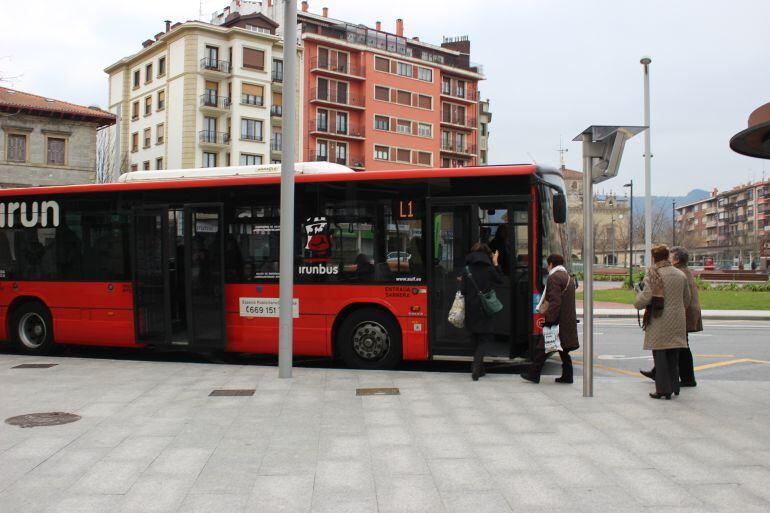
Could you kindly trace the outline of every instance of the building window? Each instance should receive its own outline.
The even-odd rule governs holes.
[[[413,71],[411,64],[401,62],[397,62],[397,74],[403,76],[412,77]]]
[[[428,68],[418,67],[418,79],[424,81],[428,82],[432,82],[433,80],[433,73],[432,69]]]
[[[383,101],[389,101],[389,90],[387,87],[379,86],[375,86],[375,99]]]
[[[417,152],[417,160],[418,164],[430,166],[432,162],[432,153],[428,152],[424,152],[420,151],[421,152]]]
[[[419,123],[418,126],[418,135],[422,137],[428,137],[428,138],[432,137],[432,126],[431,124],[423,123]]]
[[[398,119],[397,122],[397,129],[396,131],[401,134],[411,134],[411,127],[412,123],[408,120]]]
[[[390,120],[387,116],[375,115],[375,129],[381,130],[388,131],[390,130],[389,123],[390,125]]]
[[[148,160],[149,161],[144,161],[142,167],[144,171],[149,171],[150,169],[150,161]]]
[[[150,128],[146,128],[143,132],[143,148],[149,148],[151,145],[151,130]]]
[[[377,160],[389,160],[389,148],[385,146],[375,146],[374,151],[374,158]]]
[[[152,98],[151,96],[147,96],[144,100],[144,115],[147,116],[151,114],[152,110]]]
[[[54,165],[65,165],[65,138],[47,137],[47,164]]]
[[[203,167],[217,167],[217,154],[212,152],[203,152]]]
[[[263,158],[261,155],[242,153],[241,152],[239,161],[241,166],[257,165],[261,165],[263,162]]]
[[[425,109],[432,110],[432,97],[427,95],[419,95],[419,99],[418,104],[419,107]]]
[[[137,152],[139,148],[139,136],[138,132],[134,132],[131,136],[131,151],[133,152]]]
[[[152,82],[152,71],[153,67],[152,63],[145,65],[145,83],[149,83]]]
[[[339,142],[336,145],[336,164],[347,165],[347,144]]]
[[[348,134],[348,114],[344,112],[337,112],[336,117],[336,132],[339,134]]]
[[[314,160],[321,161],[326,161],[328,158],[328,145],[327,141],[323,140],[319,140],[316,144],[316,159]]]
[[[328,131],[328,111],[325,109],[318,109],[316,115],[316,130],[321,131]]]
[[[466,92],[466,85],[465,81],[457,81],[457,96],[461,98],[465,98]]]
[[[411,161],[411,151],[408,149],[403,149],[399,148],[396,152],[396,160],[400,162],[410,163]]]
[[[272,81],[281,82],[283,81],[283,72],[284,70],[283,65],[283,61],[279,60],[273,59],[272,64],[273,65],[272,70],[272,75],[271,77]]]
[[[260,106],[264,106],[264,90],[263,86],[259,85],[243,83],[242,86],[241,103],[249,105]]]
[[[260,120],[241,118],[241,139],[253,141],[262,141],[263,137],[263,122]]]
[[[158,77],[164,76],[166,72],[166,57],[160,57],[158,61]]]
[[[132,103],[131,118],[133,120],[137,120],[139,117],[139,103],[140,102],[136,101]]]
[[[219,48],[217,47],[207,45],[205,48],[205,57],[206,61],[205,64],[207,67],[216,69],[219,65]]]
[[[408,91],[398,90],[396,99],[397,103],[404,105],[411,105],[412,93]]]
[[[9,134],[7,140],[8,149],[6,157],[8,161],[17,162],[26,162],[27,158],[27,136],[19,134]]]
[[[163,90],[158,92],[157,97],[157,110],[162,111],[160,110],[164,110],[165,106],[165,90],[164,92]]]
[[[130,167],[130,171],[133,172],[139,171],[138,170],[138,166],[136,164],[132,164]]]
[[[282,132],[274,131],[271,135],[271,151],[275,151],[279,152],[282,151]]]
[[[158,157],[155,162],[156,164],[156,170],[163,170],[163,157]]]
[[[156,126],[156,144],[163,144],[164,142],[165,131],[165,127],[164,123],[161,123]]]
[[[442,79],[442,91],[441,89],[442,94],[449,95],[451,94],[451,79],[445,77],[445,78]]]
[[[257,50],[248,48],[243,48],[243,67],[261,70],[264,70],[264,62],[265,52],[261,50]]]
[[[139,87],[140,85],[140,70],[136,70],[133,74],[133,88],[135,89]]]
[[[390,64],[388,59],[381,57],[375,55],[375,69],[378,71],[389,72],[390,68]]]

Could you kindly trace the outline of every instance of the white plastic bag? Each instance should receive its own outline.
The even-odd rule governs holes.
[[[563,350],[560,342],[559,333],[559,325],[554,325],[556,326],[550,327],[543,326],[542,330],[544,339],[544,345],[546,354]]]
[[[457,328],[464,328],[465,312],[465,302],[464,297],[460,291],[455,294],[455,298],[449,312],[448,320],[451,325]]]

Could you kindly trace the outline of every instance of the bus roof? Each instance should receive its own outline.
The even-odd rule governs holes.
[[[170,179],[161,179],[99,184],[88,184],[0,189],[0,197],[54,194],[66,194],[169,189],[225,187],[276,184],[280,183],[280,175],[276,173],[267,173],[263,175],[244,175],[197,178],[190,177]],[[358,172],[318,172],[296,175],[295,183],[336,182],[378,180],[412,180],[436,178],[451,178],[485,176],[518,176],[551,174],[555,168],[546,168],[532,164],[513,164],[472,167],[450,168],[421,168],[401,170]]]

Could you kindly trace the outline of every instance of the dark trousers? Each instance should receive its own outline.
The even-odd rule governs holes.
[[[678,363],[680,382],[687,384],[691,384],[695,383],[694,366],[693,358],[691,350],[689,347],[689,334],[688,337],[688,347],[679,349],[678,352]],[[654,366],[651,370],[653,380],[656,375],[656,367]]]
[[[485,351],[489,343],[494,342],[494,333],[471,333],[471,338],[474,348],[474,352],[472,370],[478,368],[483,368],[483,358],[485,354]]]
[[[539,380],[547,356],[542,345],[538,343],[535,348],[534,353],[528,375],[536,380]],[[573,379],[573,369],[571,357],[569,354],[569,350],[559,351],[559,353],[562,363],[562,378],[568,380]]]
[[[652,350],[656,370],[655,377],[656,393],[665,395],[674,393],[678,394],[680,389],[678,363],[679,353],[680,349],[668,349],[664,350]]]

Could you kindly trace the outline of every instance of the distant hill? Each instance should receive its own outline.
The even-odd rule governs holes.
[[[668,219],[671,219],[671,206],[672,200],[675,200],[677,206],[681,206],[707,198],[712,194],[710,192],[700,189],[693,189],[684,196],[652,196],[653,211],[661,208],[666,209]],[[644,213],[644,198],[643,194],[640,195],[634,194],[634,213]]]

